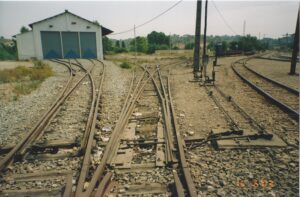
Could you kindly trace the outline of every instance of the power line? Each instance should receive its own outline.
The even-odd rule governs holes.
[[[135,29],[139,28],[153,21],[166,13],[175,7],[183,1],[184,0],[180,0],[177,2],[169,8],[164,11],[156,16],[139,25],[135,26]],[[126,33],[130,32],[134,30],[132,27],[131,29],[130,29],[120,32],[109,34],[112,35],[117,35]]]
[[[233,29],[228,23],[225,19],[221,12],[220,11],[217,7],[214,1],[212,0],[211,1],[213,4],[215,8],[221,17],[226,26],[235,34],[238,35],[238,33],[236,33]]]

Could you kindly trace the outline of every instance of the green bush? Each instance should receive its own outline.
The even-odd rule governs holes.
[[[13,47],[5,46],[2,44],[0,44],[0,60],[15,60],[17,56],[17,53],[16,46]]]
[[[124,63],[120,64],[120,67],[126,69],[130,69],[131,67],[132,66],[128,63],[126,62],[122,62]]]
[[[147,50],[147,54],[151,54],[155,53],[156,49],[156,46],[154,45],[149,45],[148,49]]]

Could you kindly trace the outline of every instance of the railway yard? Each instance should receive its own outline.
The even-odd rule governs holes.
[[[213,68],[216,72],[216,83],[205,84],[195,79],[192,70],[191,53],[162,52],[151,55],[118,54],[108,55],[104,61],[93,59],[56,59],[43,61],[53,69],[54,75],[46,79],[38,89],[15,100],[6,95],[0,98],[1,115],[0,128],[0,196],[183,196],[299,196],[299,76],[288,75],[290,63],[280,56],[261,54],[247,56],[219,57],[217,66]],[[118,65],[125,60],[136,66],[129,69],[123,69]],[[209,62],[208,72],[210,75],[213,62]],[[6,88],[7,84],[0,84],[0,88]]]

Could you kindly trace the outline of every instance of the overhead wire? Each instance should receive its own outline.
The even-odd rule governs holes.
[[[233,30],[233,29],[226,20],[225,18],[218,8],[213,0],[210,1],[213,3],[213,4],[215,8],[219,14],[222,19],[224,23],[234,34],[239,35],[237,32]]]
[[[184,0],[180,0],[173,5],[161,13],[152,18],[148,20],[143,23],[136,26],[135,25],[135,29],[139,28],[153,21],[166,13],[175,7],[183,1]],[[115,33],[109,34],[112,35],[117,35],[126,33],[130,32],[134,30],[134,28],[133,28],[123,31]]]

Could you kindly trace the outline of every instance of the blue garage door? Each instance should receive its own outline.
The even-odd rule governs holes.
[[[61,42],[60,33],[58,32],[54,32],[42,31],[41,34],[42,48],[44,60],[45,59],[62,58]]]
[[[80,58],[79,45],[79,43],[78,32],[62,32],[62,38],[63,46],[64,58]]]
[[[80,36],[81,52],[82,58],[97,58],[96,41],[96,36],[95,32],[80,32]]]

